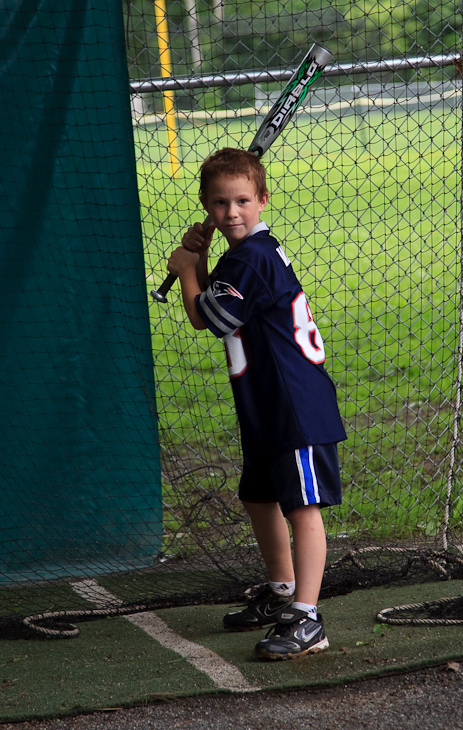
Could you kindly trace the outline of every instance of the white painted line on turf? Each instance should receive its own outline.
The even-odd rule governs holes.
[[[213,651],[186,639],[175,633],[156,613],[151,611],[123,616],[163,646],[176,652],[197,669],[207,675],[218,688],[238,692],[251,692],[258,691],[262,688],[250,684],[236,667],[223,659]],[[93,579],[88,579],[70,584],[75,592],[99,608],[121,605],[123,602]]]

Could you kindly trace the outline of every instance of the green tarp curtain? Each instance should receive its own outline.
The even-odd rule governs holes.
[[[121,3],[108,0],[6,0],[0,5],[0,444],[0,578],[2,582],[87,574],[150,564],[160,545],[162,524],[160,474],[155,397],[143,255]]]

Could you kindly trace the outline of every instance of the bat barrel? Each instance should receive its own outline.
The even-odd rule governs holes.
[[[325,48],[316,44],[313,44],[276,101],[264,119],[251,144],[249,150],[260,157],[267,151],[274,141],[281,133],[304,100],[311,85],[316,81],[333,55]]]

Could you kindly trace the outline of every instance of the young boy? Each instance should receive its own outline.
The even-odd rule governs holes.
[[[346,438],[336,400],[335,388],[323,367],[324,346],[307,301],[284,250],[259,218],[269,199],[264,169],[257,157],[247,151],[225,148],[209,157],[201,167],[200,199],[212,222],[205,231],[198,222],[183,235],[182,246],[173,251],[168,262],[169,273],[179,276],[185,310],[195,329],[207,328],[224,341],[241,434],[244,465],[238,493],[249,516],[268,574],[269,586],[251,599],[244,610],[225,615],[224,627],[238,632],[275,625],[272,635],[256,644],[257,658],[270,660],[294,658],[324,650],[329,646],[317,605],[326,559],[326,540],[320,508],[341,503],[341,491],[336,442]],[[224,235],[230,245],[209,278],[207,266],[208,251],[215,227]],[[291,524],[294,556],[293,560],[287,520]]]

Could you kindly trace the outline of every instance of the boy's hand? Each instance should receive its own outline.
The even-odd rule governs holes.
[[[188,250],[182,246],[174,250],[169,257],[167,264],[167,268],[170,273],[176,276],[180,276],[187,271],[191,269],[195,274],[199,258],[199,253]]]
[[[199,253],[208,249],[210,245],[215,228],[211,223],[204,232],[202,223],[196,222],[193,227],[190,227],[183,236],[182,241],[182,246],[189,251]]]

